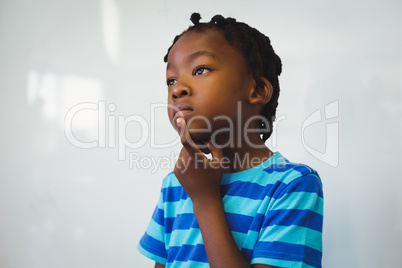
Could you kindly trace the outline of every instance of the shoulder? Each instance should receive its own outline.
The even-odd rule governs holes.
[[[269,189],[268,194],[271,202],[268,206],[268,212],[270,215],[270,219],[275,218],[281,226],[293,226],[306,227],[315,230],[321,235],[323,222],[323,209],[324,200],[323,196],[322,183],[317,171],[307,165],[299,163],[294,163],[279,155],[279,160],[263,169],[274,182]]]
[[[266,168],[264,168],[264,171],[271,174],[278,173],[282,174],[287,174],[287,175],[291,174],[295,176],[303,176],[309,174],[313,174],[317,176],[318,178],[318,174],[316,170],[305,164],[292,162],[290,161],[278,152],[276,152],[270,159],[270,163],[266,165]]]
[[[320,178],[317,171],[304,164],[291,162],[277,152],[263,163],[253,168],[239,172],[230,174],[224,174],[221,182],[222,188],[225,192],[242,196],[246,195],[252,199],[263,199],[267,196],[274,199],[280,198],[287,193],[294,192],[298,192],[301,197],[302,192],[313,193],[322,198],[322,186]]]
[[[272,183],[277,185],[278,188],[275,190],[281,190],[302,192],[314,192],[322,197],[322,183],[318,172],[309,166],[305,164],[292,162],[287,159],[278,152],[277,152],[269,165],[265,168],[263,170],[270,179]]]

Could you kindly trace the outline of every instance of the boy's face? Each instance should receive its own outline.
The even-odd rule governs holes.
[[[223,128],[228,129],[228,127],[237,128],[238,116],[237,102],[242,102],[242,118],[248,115],[243,105],[248,102],[250,89],[254,87],[255,83],[252,75],[247,69],[244,57],[237,49],[228,44],[223,35],[218,30],[208,30],[203,32],[190,31],[183,35],[175,44],[168,55],[166,76],[168,87],[168,114],[173,127],[177,130],[176,118],[180,116],[184,118],[187,123],[190,135],[195,142],[204,143],[211,139],[211,135],[218,130]],[[220,136],[225,140],[225,133],[221,130]]]

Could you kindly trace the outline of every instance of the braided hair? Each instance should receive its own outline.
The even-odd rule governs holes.
[[[193,13],[190,19],[194,25],[175,37],[173,43],[169,48],[164,58],[164,62],[166,62],[171,49],[178,40],[186,33],[190,31],[202,32],[213,29],[221,31],[228,43],[240,51],[243,55],[246,61],[247,66],[251,72],[258,88],[263,88],[265,84],[261,77],[265,77],[272,85],[273,89],[273,93],[269,102],[265,104],[260,115],[267,120],[261,120],[259,126],[261,130],[261,137],[264,142],[271,136],[273,129],[273,122],[275,119],[276,111],[280,89],[279,84],[278,77],[281,73],[282,69],[281,59],[276,54],[273,49],[269,38],[254,28],[243,22],[238,22],[233,18],[225,18],[220,15],[215,15],[210,22],[200,23],[201,17],[199,13]]]

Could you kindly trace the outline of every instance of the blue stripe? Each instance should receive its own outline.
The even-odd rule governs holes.
[[[322,255],[321,251],[319,251],[304,245],[299,245],[280,242],[259,242],[256,246],[253,253],[253,258],[264,258],[281,259],[298,262],[302,261],[307,264],[316,267],[321,267],[321,263]]]
[[[221,192],[223,196],[227,195],[232,196],[236,196],[248,198],[254,200],[263,200],[266,196],[278,199],[290,192],[304,192],[317,193],[318,196],[323,197],[322,186],[320,179],[314,175],[308,173],[308,175],[298,178],[294,180],[288,184],[278,181],[274,184],[267,184],[265,187],[255,183],[245,182],[236,182],[229,184],[221,185]]]
[[[261,258],[280,259],[299,262],[302,261],[307,264],[316,267],[321,267],[322,253],[319,251],[304,245],[299,245],[280,242],[259,242],[254,250],[244,248],[240,250],[243,256],[244,256],[248,263],[250,263],[252,258]],[[172,247],[168,250],[169,254],[168,262],[179,261],[191,261],[208,262],[207,256],[203,245],[199,244],[195,246],[189,245],[184,245],[181,247]]]
[[[288,226],[295,225],[312,229],[317,231],[322,232],[323,216],[308,209],[304,210],[292,209],[284,210],[286,209],[270,210],[267,216],[257,213],[255,217],[245,215],[230,213],[225,213],[231,231],[243,233],[247,233],[249,230],[258,232],[262,228],[275,225]],[[193,213],[186,213],[184,214],[178,214],[176,218],[173,217],[165,218],[164,224],[165,228],[165,233],[168,234],[177,229],[182,230],[193,228],[200,228]]]
[[[165,233],[167,234],[177,229],[184,230],[191,228],[199,228],[199,227],[194,214],[192,213],[182,213],[184,214],[179,214],[175,217],[165,218]]]
[[[309,173],[305,173],[308,174],[293,181],[289,184],[286,184],[278,181],[274,184],[268,184],[264,186],[255,183],[238,181],[230,184],[221,185],[221,190],[222,196],[227,195],[244,197],[255,200],[263,200],[267,196],[277,199],[281,197],[285,194],[291,191],[296,192],[316,192],[321,197],[323,197],[321,180],[318,177]],[[181,200],[185,200],[190,198],[181,186],[174,186],[176,187],[164,188],[162,190],[163,202],[175,202]],[[302,169],[309,170],[303,166],[297,166]],[[287,189],[288,185],[294,185],[294,186]]]
[[[254,218],[254,217],[244,215],[229,213],[225,213],[227,220],[228,223],[231,231],[239,232],[243,233],[247,233],[252,222],[253,222]]]
[[[183,245],[180,247],[170,247],[168,251],[168,262],[179,261],[192,261],[203,262],[208,263],[208,261],[204,245],[200,244],[198,244],[194,246],[192,245]]]
[[[243,215],[229,213],[225,213],[231,232],[232,231],[243,233],[247,233],[250,231],[254,231],[259,232],[261,229],[262,225],[262,221],[265,215],[257,213],[254,217]]]
[[[181,186],[173,186],[175,187],[162,188],[161,191],[162,192],[163,200],[164,203],[169,202],[173,202],[178,201],[182,199],[184,200],[190,197],[187,194]]]
[[[265,167],[264,171],[270,174],[274,173],[275,172],[285,172],[291,169],[297,171],[303,175],[305,175],[311,173],[317,175],[319,174],[314,170],[315,169],[310,168],[305,165],[301,164],[297,164],[293,163],[287,161],[286,163],[277,163],[270,165],[266,168]]]
[[[221,185],[221,192],[223,196],[226,195],[244,197],[255,200],[263,200],[266,194],[268,188],[269,189],[269,185],[265,186],[260,185],[256,183],[238,181],[230,184]]]
[[[146,233],[145,233],[141,239],[140,241],[140,245],[146,250],[149,252],[165,259],[167,258],[167,253],[166,251],[164,242],[162,242],[150,236]]]
[[[305,165],[299,164],[292,164],[294,168],[293,169],[301,173],[303,176],[307,174],[311,173],[315,175],[318,175],[318,173],[313,169]]]
[[[158,209],[160,208],[156,207],[153,214],[152,219],[157,223],[160,225],[164,226],[164,210],[162,209]]]
[[[302,192],[317,193],[318,196],[323,197],[322,185],[321,181],[317,176],[312,174],[308,174],[298,178],[294,180],[288,184],[284,184],[280,185],[281,188],[285,185],[285,188],[281,189],[278,193],[273,196],[272,197],[276,199],[280,198],[284,195],[290,192]]]
[[[252,231],[260,232],[261,231],[263,219],[265,215],[263,214],[257,213],[254,218],[254,220],[250,226],[249,230]]]
[[[187,213],[185,214],[178,214],[176,218],[173,217],[169,218],[165,218],[165,233],[168,234],[176,230],[187,230],[191,228],[200,228],[193,213]],[[258,220],[260,224],[256,224],[259,226],[252,226],[258,231],[260,226],[263,215],[258,214],[259,217],[255,217],[237,214],[229,213],[225,213],[230,229],[233,231],[244,233],[247,233],[252,222]]]
[[[244,256],[248,263],[252,263],[251,262],[253,251],[252,249],[242,248],[241,251],[242,255]]]
[[[290,209],[292,210],[284,210],[281,209],[277,210],[269,211],[264,220],[262,228],[269,226],[276,225],[288,226],[295,225],[312,229],[317,231],[322,232],[323,216],[308,209],[304,210]]]
[[[258,232],[261,228],[262,218],[263,220],[264,215],[257,213],[255,217],[238,214],[230,213],[225,213],[229,226],[231,231],[243,233],[247,233],[249,230]],[[176,230],[187,230],[191,228],[200,228],[193,213],[189,213],[187,214],[178,214],[176,218],[170,217],[172,218],[165,218],[165,233],[167,234],[171,233]]]

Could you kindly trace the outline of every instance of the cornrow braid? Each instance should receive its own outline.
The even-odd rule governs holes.
[[[179,35],[175,37],[173,43],[168,49],[167,53],[164,57],[164,62],[166,62],[170,51],[176,42],[186,33],[190,31],[202,32],[213,29],[221,31],[228,43],[239,50],[243,55],[257,85],[260,89],[264,87],[264,81],[260,78],[264,77],[272,84],[273,92],[270,101],[262,108],[261,115],[267,120],[261,120],[260,125],[261,133],[261,137],[264,142],[271,136],[273,129],[273,123],[275,119],[280,89],[278,77],[281,73],[282,69],[282,65],[281,60],[277,54],[273,50],[270,39],[256,29],[243,22],[238,22],[233,18],[225,18],[221,15],[216,15],[208,22],[200,23],[201,17],[199,13],[193,13],[190,19],[194,25],[191,26]]]

